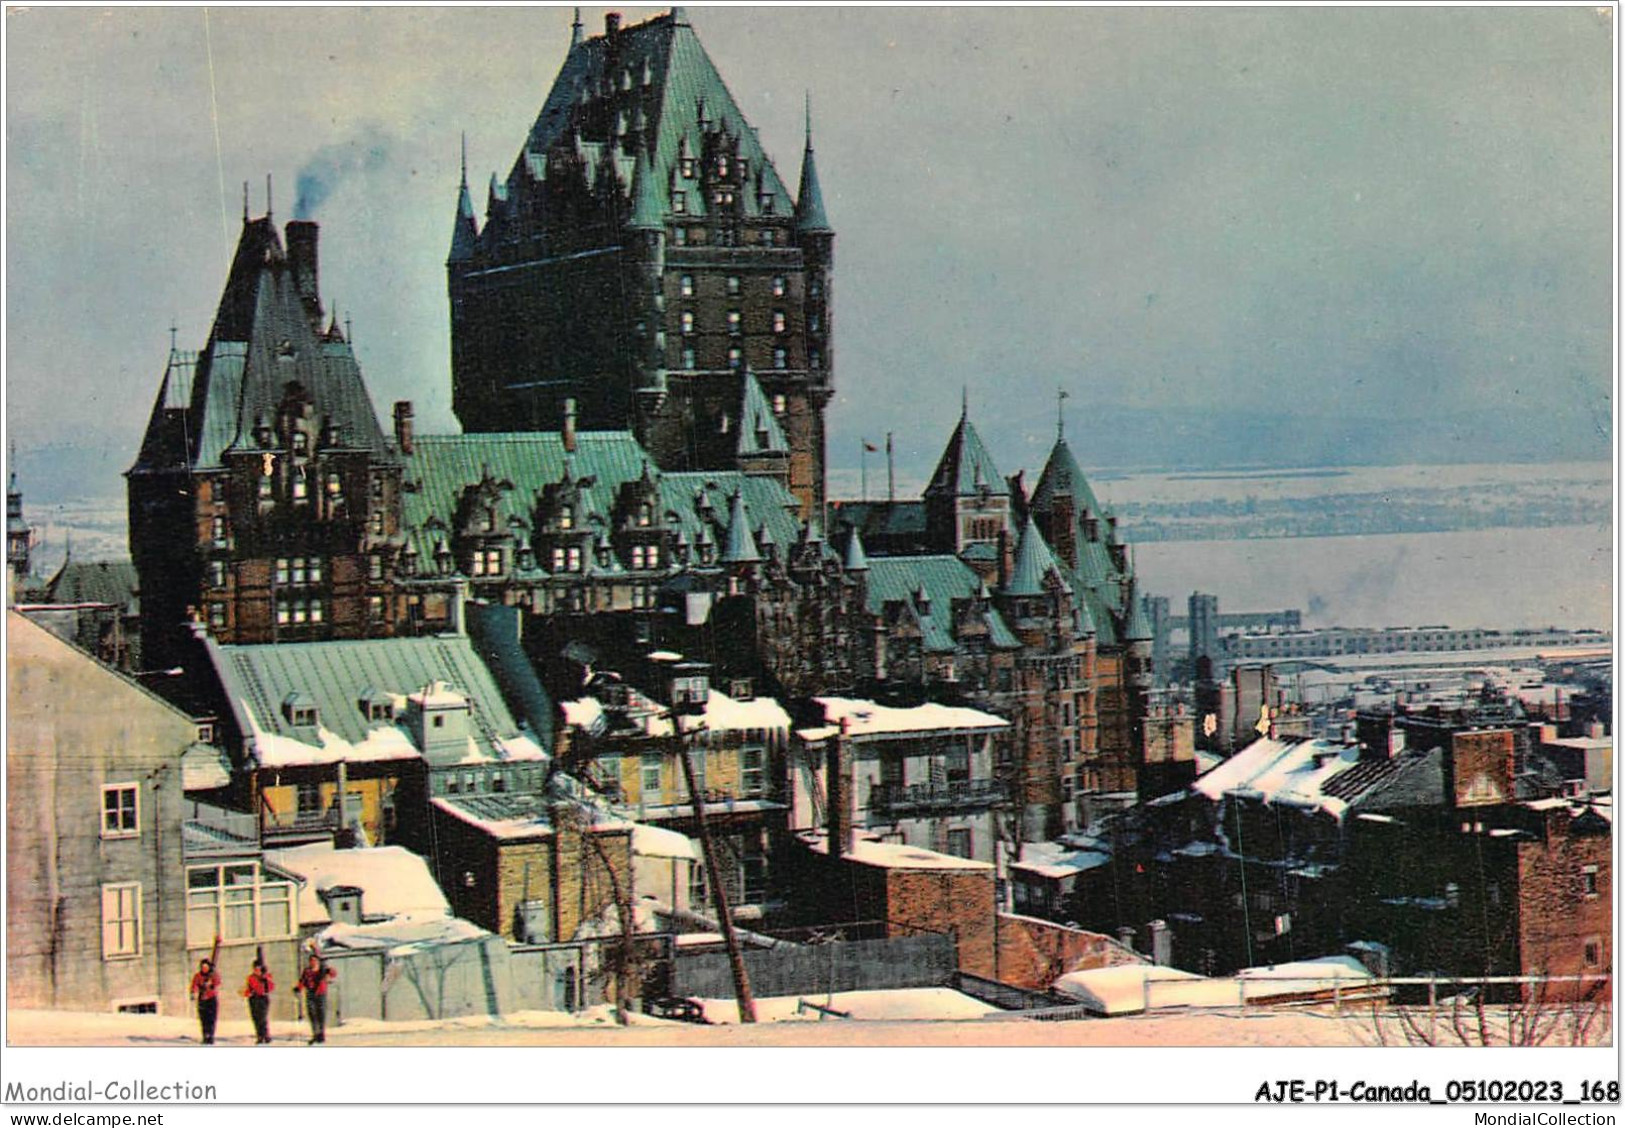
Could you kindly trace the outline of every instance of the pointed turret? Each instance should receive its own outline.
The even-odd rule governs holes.
[[[1008,493],[1008,486],[981,440],[967,413],[963,412],[940,459],[927,490],[927,495],[935,493],[953,496],[973,496],[985,489],[994,494]]]
[[[643,231],[662,231],[664,226],[664,212],[653,166],[647,151],[640,149],[633,179],[632,194],[632,209],[628,224],[628,229]]]
[[[811,126],[809,97],[806,126],[806,139],[795,213],[796,229],[801,234],[834,234],[826,215],[816,168]]]
[[[1070,592],[1070,587],[1056,562],[1035,521],[1029,517],[1021,535],[1013,568],[1003,590],[1004,595],[1022,597],[1040,596],[1048,593],[1044,581],[1052,571],[1060,581],[1062,589]]]
[[[1124,641],[1130,643],[1154,641],[1154,636],[1149,619],[1144,610],[1144,601],[1135,590],[1135,586],[1131,581],[1127,591],[1128,613],[1122,636]]]
[[[464,140],[458,202],[448,262],[453,263],[466,261],[473,256],[478,237],[478,229],[467,177],[466,136]]]
[[[869,570],[869,564],[859,531],[854,525],[847,544],[844,561],[844,567],[847,572],[865,572]]]
[[[741,490],[733,495],[726,543],[722,559],[723,563],[732,564],[760,562],[761,557],[754,539]]]

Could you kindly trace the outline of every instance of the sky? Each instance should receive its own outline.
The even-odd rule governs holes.
[[[1428,420],[1452,419],[1451,450],[1482,463],[1509,449],[1555,459],[1607,457],[1611,435],[1612,12],[1595,8],[689,8],[691,21],[788,184],[799,175],[804,95],[810,92],[821,182],[837,241],[830,463],[837,473],[856,467],[861,441],[895,431],[900,479],[925,475],[959,413],[961,390],[1003,470],[1036,472],[1053,435],[1057,388],[1067,389],[1067,432],[1085,465],[1225,462],[1339,425],[1333,459],[1362,445],[1430,461]],[[250,184],[251,207],[290,219],[300,173],[325,169],[332,189],[320,202],[323,296],[347,317],[376,408],[413,399],[420,431],[451,430],[446,259],[464,130],[478,206],[490,171],[506,176],[568,48],[571,9],[9,8],[7,16],[7,425],[19,448],[75,445],[87,461],[86,491],[117,494],[157,389],[174,324],[182,349],[205,343]],[[585,8],[588,32],[601,31],[604,8]]]

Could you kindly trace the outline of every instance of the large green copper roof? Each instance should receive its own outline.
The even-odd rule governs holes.
[[[612,37],[596,36],[572,46],[508,178],[509,199],[524,200],[527,186],[546,176],[546,153],[575,142],[591,168],[603,159],[605,148],[615,148],[610,162],[627,187],[632,187],[634,160],[614,138],[616,127],[639,134],[637,149],[649,156],[651,199],[639,208],[639,223],[647,223],[656,209],[662,218],[672,213],[672,191],[685,191],[685,214],[703,217],[710,206],[696,180],[683,179],[680,158],[700,156],[705,128],[724,129],[739,140],[738,157],[747,162],[748,182],[738,204],[745,218],[762,216],[764,196],[772,196],[774,215],[791,216],[793,203],[777,171],[684,14],[678,11],[621,29]],[[707,127],[700,125],[702,108]]]
[[[986,598],[987,591],[979,575],[959,558],[951,555],[870,558],[865,608],[872,614],[883,614],[887,604],[904,603],[920,627],[924,644],[929,651],[950,651],[956,646],[952,631],[954,602]],[[992,645],[998,648],[1016,648],[1020,644],[1000,614],[990,606],[985,614]],[[922,609],[919,598],[922,594],[929,610]]]
[[[745,372],[743,381],[737,451],[738,455],[789,454],[789,445],[781,427],[756,377],[751,372]]]

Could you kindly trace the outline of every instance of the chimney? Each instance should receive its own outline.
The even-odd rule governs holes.
[[[622,17],[621,13],[613,11],[605,12],[605,37],[612,40],[618,35]]]
[[[414,452],[414,426],[413,422],[414,412],[412,402],[407,399],[394,403],[394,430],[397,447],[403,456],[411,456]]]
[[[331,922],[335,924],[360,925],[363,921],[362,901],[364,892],[360,887],[348,885],[336,885],[317,891],[326,908]]]
[[[576,449],[576,442],[577,402],[573,397],[564,399],[562,439],[564,450],[568,453],[574,453]]]
[[[829,815],[828,834],[829,854],[831,858],[851,853],[854,845],[854,833],[850,774],[849,721],[844,717],[840,723],[840,731],[827,752],[826,778]]]
[[[319,296],[318,246],[319,225],[313,221],[296,219],[289,222],[285,227],[288,258],[293,268],[295,284],[306,312],[319,334],[322,330],[321,320],[322,314]]]

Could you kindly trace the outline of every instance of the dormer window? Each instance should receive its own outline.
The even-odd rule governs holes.
[[[685,179],[694,179],[696,171],[696,162],[694,158],[690,157],[685,157],[680,159],[680,174]]]
[[[394,719],[394,702],[392,697],[382,691],[369,688],[363,692],[357,704],[363,717],[370,722],[388,722]]]
[[[301,502],[308,499],[308,484],[303,473],[296,470],[292,482],[292,497],[295,502]]]
[[[672,211],[677,214],[686,214],[687,210],[686,199],[686,191],[672,191]]]
[[[472,575],[477,576],[496,576],[502,574],[502,554],[500,549],[477,550],[474,554],[472,564]]]
[[[639,527],[648,527],[652,524],[653,516],[653,508],[652,504],[646,502],[638,506],[635,518],[636,525]]]
[[[566,530],[574,528],[574,513],[573,506],[569,505],[562,505],[559,510],[557,523],[559,528]]]
[[[313,698],[299,692],[287,695],[283,702],[283,713],[287,723],[295,727],[315,727],[319,720],[319,710]]]
[[[325,486],[328,496],[335,502],[342,499],[342,480],[338,472],[328,472],[325,479]]]
[[[770,192],[763,192],[760,198],[760,205],[762,213],[770,216],[775,214],[775,194]]]

